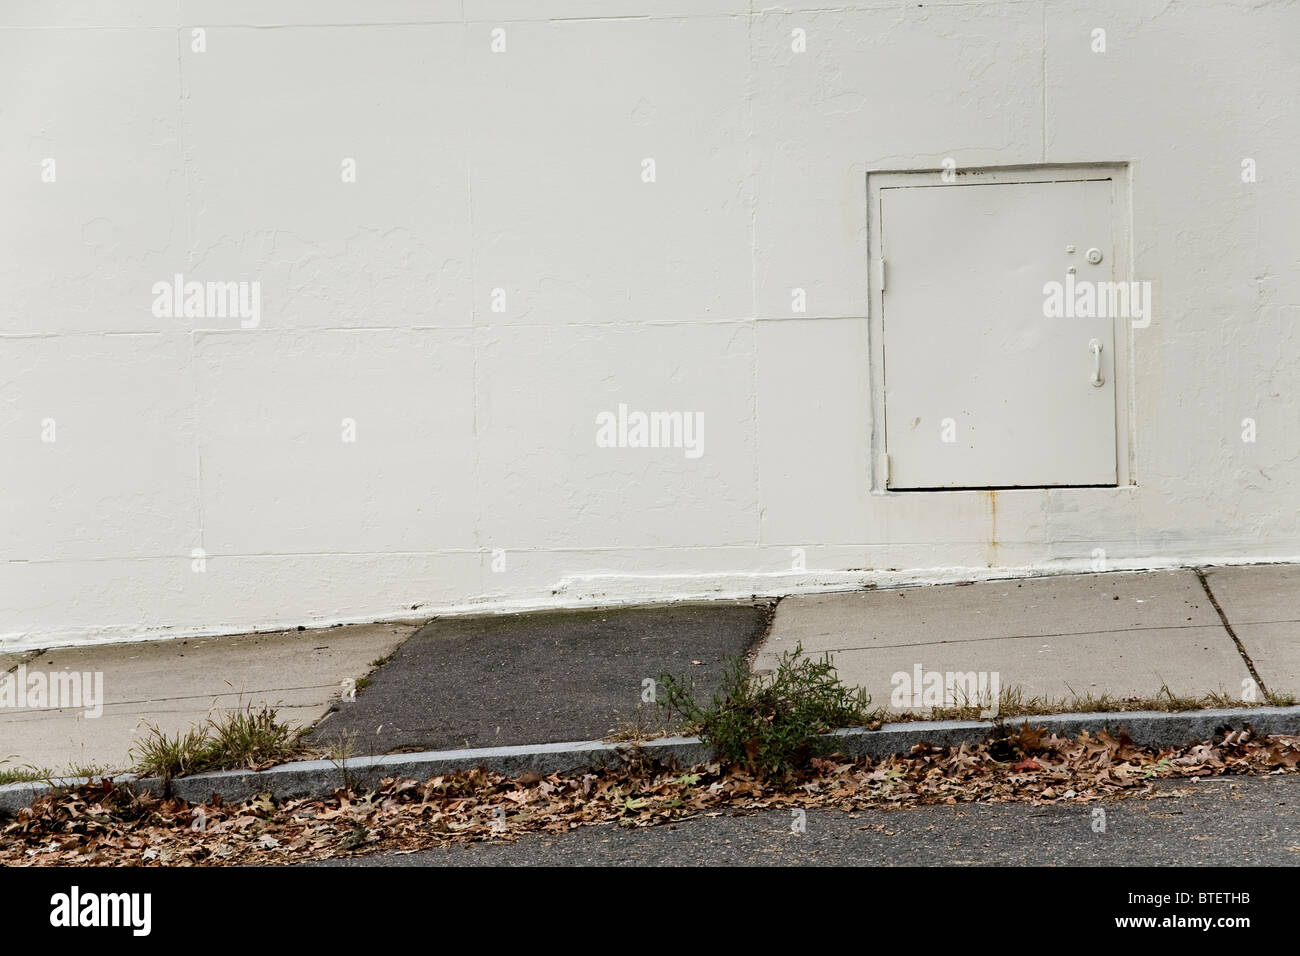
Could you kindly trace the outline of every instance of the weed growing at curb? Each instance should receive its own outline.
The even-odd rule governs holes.
[[[277,709],[262,705],[261,707],[229,712],[216,719],[209,718],[208,724],[212,732],[211,758],[222,764],[221,769],[247,768],[254,769],[295,757],[303,751],[298,742],[302,734],[279,720]]]
[[[61,773],[51,768],[26,764],[6,769],[4,765],[10,761],[11,757],[0,759],[0,786],[24,783],[42,783],[51,787],[62,788],[67,786],[63,781],[75,781],[104,779],[113,777],[115,773],[103,765],[70,763]]]
[[[346,730],[330,745],[328,758],[340,772],[342,786],[350,789],[354,788],[354,781],[347,767],[347,761],[354,755],[355,735]]]
[[[838,728],[868,724],[877,716],[864,689],[846,687],[839,679],[829,654],[817,660],[805,657],[801,644],[784,654],[771,674],[752,674],[744,660],[730,657],[725,664],[722,682],[707,706],[696,701],[694,680],[663,673],[659,679],[661,694],[658,704],[671,715],[680,715],[692,730],[725,761],[767,778],[785,776],[804,771],[817,753],[817,736]]]
[[[166,784],[174,777],[200,772],[208,767],[205,752],[209,742],[205,728],[200,727],[170,735],[163,733],[155,724],[145,722],[146,732],[144,737],[138,738],[129,750],[129,754],[135,761],[134,771],[144,776],[158,777]]]
[[[1151,696],[1117,697],[1107,693],[1097,695],[1089,693],[1057,699],[1041,696],[1027,697],[1023,688],[1017,686],[1003,687],[1000,692],[996,720],[1059,714],[1128,712],[1133,711],[1188,712],[1212,708],[1244,708],[1264,706],[1292,706],[1296,702],[1292,696],[1267,693],[1262,701],[1250,702],[1235,699],[1225,692],[1214,692],[1198,697],[1176,695],[1167,685],[1162,685],[1159,691]],[[978,705],[959,705],[946,707],[933,707],[924,712],[888,713],[883,719],[888,722],[901,722],[921,720],[977,720],[988,719]]]
[[[7,768],[3,766],[9,762],[9,758],[0,759],[0,785],[4,785],[20,783],[41,782],[53,778],[53,771],[28,765]]]
[[[648,706],[638,703],[631,717],[624,717],[619,711],[614,714],[615,726],[609,729],[602,739],[607,742],[616,743],[629,743],[642,742],[671,735],[676,733],[663,709],[657,706]]]
[[[155,725],[146,723],[146,734],[136,740],[129,752],[135,761],[134,770],[141,775],[160,778],[165,784],[175,777],[210,771],[240,769],[259,770],[301,755],[305,751],[300,742],[303,733],[279,721],[277,710],[264,704],[258,708],[250,707],[209,717],[205,724],[171,735],[165,734]]]

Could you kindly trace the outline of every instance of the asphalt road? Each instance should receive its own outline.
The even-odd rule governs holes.
[[[1158,798],[1040,807],[1024,804],[972,804],[887,811],[807,811],[805,832],[795,833],[791,811],[765,811],[751,815],[699,818],[646,829],[628,829],[615,826],[584,827],[561,835],[520,834],[517,841],[447,847],[407,854],[384,853],[327,861],[324,866],[667,866],[792,865],[833,866],[1118,865],[1123,866],[1300,865],[1300,775],[1266,777],[1230,777],[1161,783]],[[1097,809],[1104,810],[1104,832],[1097,832]]]
[[[423,626],[371,675],[372,684],[357,694],[355,701],[337,703],[307,739],[326,748],[346,732],[355,754],[381,754],[402,750],[449,749],[598,739],[637,717],[645,678],[656,679],[665,672],[695,679],[699,697],[710,695],[720,680],[726,658],[744,656],[762,636],[771,620],[772,605],[716,602],[706,604],[562,611],[440,619]],[[645,718],[660,720],[652,705]]]

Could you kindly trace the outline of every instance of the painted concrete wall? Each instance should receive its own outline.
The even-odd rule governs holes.
[[[0,627],[6,647],[365,619],[445,608],[780,591],[897,577],[935,577],[1090,567],[1099,548],[1110,568],[1300,555],[1300,194],[1294,164],[1300,149],[1300,3],[1116,0],[944,3],[699,0],[451,0],[75,3],[13,0],[0,7]],[[1131,164],[1132,275],[1155,284],[1155,321],[1131,335],[1132,487],[872,495],[866,179],[868,169],[936,169],[949,156],[961,167],[1098,161]],[[597,415],[619,407],[702,414],[702,452],[598,446]],[[260,283],[256,317],[170,314],[155,287],[182,281]]]

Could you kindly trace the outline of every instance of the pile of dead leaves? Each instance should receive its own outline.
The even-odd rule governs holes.
[[[340,788],[328,798],[273,801],[268,795],[230,807],[216,801],[203,807],[132,792],[109,783],[53,793],[0,824],[0,865],[211,865],[297,862],[378,850],[413,851],[453,841],[508,840],[523,831],[561,832],[587,824],[647,826],[690,817],[785,807],[831,807],[849,810],[941,803],[1095,801],[1111,795],[1151,795],[1156,779],[1235,774],[1295,773],[1300,766],[1300,737],[1231,732],[1219,740],[1167,752],[1137,747],[1125,737],[1103,733],[1064,739],[1026,726],[1011,735],[976,746],[914,748],[911,753],[881,760],[817,759],[803,776],[767,782],[715,763],[684,770],[651,766],[635,759],[621,769],[569,775],[507,777],[482,770],[419,781],[385,779],[377,792],[362,794]]]

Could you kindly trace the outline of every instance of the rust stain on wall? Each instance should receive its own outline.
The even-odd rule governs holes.
[[[990,550],[988,564],[990,568],[998,565],[998,538],[997,515],[997,492],[993,490],[987,490],[990,520]]]

